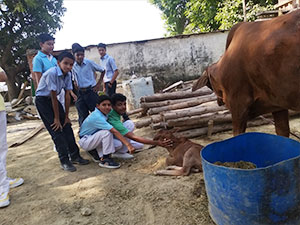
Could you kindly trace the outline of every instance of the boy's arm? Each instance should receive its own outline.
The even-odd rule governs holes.
[[[101,72],[101,74],[100,78],[97,83],[95,87],[94,88],[95,93],[96,92],[100,91],[100,86],[103,80],[104,74],[105,74],[105,70]]]
[[[34,57],[33,62],[33,69],[32,76],[33,74],[33,79],[36,83],[37,87],[35,88],[37,88],[42,75],[42,71],[43,65],[42,61],[38,58]]]
[[[71,122],[68,115],[69,115],[70,98],[70,90],[65,90],[65,121],[63,126],[64,126],[68,123],[72,124],[71,123]]]
[[[170,140],[160,141],[156,141],[149,139],[144,138],[139,136],[137,136],[132,132],[128,132],[128,133],[124,135],[126,137],[132,140],[145,144],[153,145],[157,145],[163,147],[168,147],[172,146],[172,141]]]
[[[128,149],[130,153],[134,153],[134,149],[135,150],[133,146],[127,141],[121,133],[114,128],[112,128],[111,130],[110,128],[110,132],[118,138]]]
[[[76,102],[78,98],[76,94],[75,94],[71,89],[70,94],[73,98],[74,100],[74,102]]]
[[[117,77],[119,74],[119,72],[117,68],[114,72],[113,76],[109,84],[110,86],[111,87],[113,83],[117,78]]]
[[[38,87],[39,82],[41,78],[42,74],[41,72],[33,72],[33,77]]]
[[[106,90],[105,83],[103,81],[103,91],[105,94]]]
[[[54,131],[56,131],[60,129],[62,129],[62,128],[59,117],[59,112],[57,96],[56,91],[51,91],[51,98],[52,106],[54,113],[54,122],[55,123],[51,124],[51,126]]]
[[[114,59],[112,58],[110,58],[109,61],[109,63],[111,67],[114,72],[114,73],[109,85],[111,86],[113,82],[117,79],[117,77],[119,74],[119,72]]]
[[[93,90],[96,92],[98,92],[100,90],[100,86],[103,79],[104,73],[105,75],[105,71],[104,67],[101,66],[92,61],[91,60],[91,64],[94,72],[95,71],[101,72],[101,74],[100,78],[97,83]]]

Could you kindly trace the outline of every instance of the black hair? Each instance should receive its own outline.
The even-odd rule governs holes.
[[[102,95],[98,97],[96,103],[98,105],[102,103],[103,101],[107,100],[111,102],[112,102],[110,97],[106,95]]]
[[[38,38],[41,43],[45,43],[45,42],[50,40],[54,40],[56,39],[52,36],[48,34],[44,33],[40,35],[39,36]]]
[[[112,106],[113,105],[114,107],[117,103],[119,101],[123,102],[126,101],[127,98],[123,94],[117,93],[115,94],[111,97]]]
[[[77,53],[78,52],[84,52],[84,48],[79,44],[78,43],[74,43],[73,45],[72,43],[72,50],[73,54]]]
[[[99,43],[97,46],[97,48],[102,48],[106,49],[106,44],[102,43]]]
[[[73,55],[69,52],[65,51],[64,51],[60,53],[57,58],[59,62],[60,60],[60,62],[65,58],[69,58],[73,60],[74,61],[75,60]]]

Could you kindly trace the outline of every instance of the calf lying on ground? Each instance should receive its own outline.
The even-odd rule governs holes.
[[[173,147],[167,147],[169,154],[166,160],[166,164],[167,166],[166,170],[160,170],[155,173],[157,175],[169,175],[174,176],[189,175],[191,171],[196,172],[202,171],[200,152],[204,146],[194,143],[186,138],[177,138],[174,136],[172,131],[166,130],[161,130],[155,135],[154,140],[162,140],[169,139],[173,141]]]

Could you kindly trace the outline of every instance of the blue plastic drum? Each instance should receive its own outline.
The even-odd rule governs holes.
[[[246,133],[227,140],[210,144],[205,147],[201,152],[205,184],[207,194],[209,202],[209,211],[210,215],[216,224],[223,225],[300,225],[300,143],[291,139],[279,136],[261,133]],[[254,163],[258,167],[255,169],[237,169],[212,164],[217,161],[226,162],[236,162],[241,160]]]

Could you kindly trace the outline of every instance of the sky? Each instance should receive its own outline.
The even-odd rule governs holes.
[[[55,35],[55,50],[70,49],[72,44],[77,42],[84,47],[90,45],[96,45],[101,42],[108,44],[159,38],[163,37],[166,32],[163,21],[161,18],[161,11],[146,0],[64,0],[64,6],[67,10],[62,18],[63,26]]]

